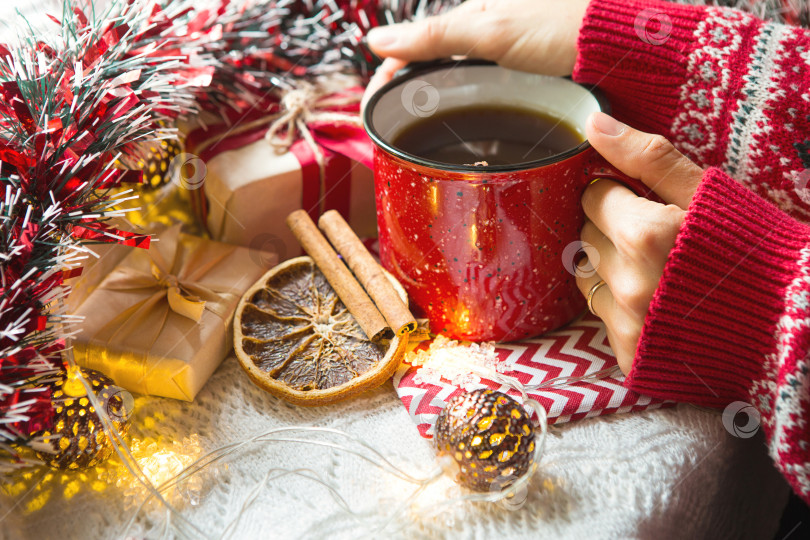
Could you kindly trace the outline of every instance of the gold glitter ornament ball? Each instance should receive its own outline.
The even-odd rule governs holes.
[[[455,481],[475,491],[499,491],[507,487],[529,470],[533,460],[535,447],[534,432],[530,417],[519,403],[504,393],[485,389],[460,394],[449,401],[437,419],[435,441],[439,455],[450,456],[460,468]]]
[[[91,403],[84,386],[75,368],[71,368],[50,384],[54,415],[52,428],[34,434],[54,451],[37,451],[38,457],[51,467],[58,469],[83,469],[97,465],[109,458],[113,451],[113,446],[103,429],[98,413]],[[119,387],[108,377],[96,370],[80,368],[82,373],[89,383],[100,404],[104,407],[114,427],[121,436],[125,435],[129,426],[128,420],[131,404],[128,393]]]

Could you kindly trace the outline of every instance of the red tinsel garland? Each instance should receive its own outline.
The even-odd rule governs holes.
[[[120,5],[115,19],[92,24],[80,8],[66,9],[62,21],[53,19],[62,26],[64,42],[62,49],[33,37],[21,48],[0,46],[0,179],[5,197],[0,206],[0,243],[0,448],[16,458],[8,443],[26,443],[31,433],[49,425],[53,409],[50,396],[40,385],[41,378],[63,367],[65,321],[58,302],[67,292],[63,281],[81,271],[71,259],[85,242],[115,242],[147,249],[150,236],[119,230],[105,223],[115,202],[105,195],[105,191],[124,182],[142,182],[142,171],[120,168],[143,153],[141,140],[157,130],[159,123],[192,109],[179,103],[173,88],[193,85],[184,77],[208,73],[196,82],[208,84],[212,66],[197,67],[178,61],[177,52],[160,46],[176,39],[174,25],[158,7],[147,20],[139,20],[135,4]],[[165,90],[161,91],[154,78],[164,76]],[[133,31],[128,22],[136,22],[143,31]],[[122,47],[122,41],[143,46]]]

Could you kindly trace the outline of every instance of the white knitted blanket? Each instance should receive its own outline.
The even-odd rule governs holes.
[[[550,428],[545,455],[524,499],[511,504],[459,503],[437,517],[423,517],[435,502],[461,494],[451,481],[444,478],[383,531],[375,530],[379,516],[391,516],[414,487],[346,452],[291,443],[269,443],[249,446],[224,460],[212,474],[203,475],[200,504],[192,505],[197,486],[186,487],[169,498],[196,528],[189,537],[220,537],[230,523],[229,538],[356,538],[364,535],[403,538],[670,538],[772,538],[789,490],[770,462],[760,437],[739,440],[725,431],[719,413],[681,406],[670,409],[594,418]],[[221,366],[193,404],[149,396],[137,398],[132,440],[157,440],[159,449],[177,449],[180,456],[204,452],[276,427],[295,425],[321,426],[345,430],[371,444],[397,466],[415,476],[427,476],[434,468],[432,444],[420,437],[389,383],[350,402],[311,410],[286,404],[254,386],[232,357]],[[125,474],[119,477],[119,487],[105,479],[112,465],[83,473],[37,472],[16,496],[3,496],[0,505],[0,537],[39,539],[162,537],[168,514],[158,504],[149,505],[127,532],[123,527],[144,495]],[[339,507],[324,486],[305,478],[286,476],[260,485],[270,468],[309,468],[338,490],[353,511],[363,515],[356,519]],[[248,496],[256,498],[234,524]]]

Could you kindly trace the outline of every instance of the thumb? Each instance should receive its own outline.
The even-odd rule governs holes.
[[[467,14],[475,2],[465,2],[458,7],[445,13],[411,22],[376,27],[369,31],[367,37],[370,48],[381,57],[393,57],[408,61],[424,61],[456,55],[465,55],[492,60],[492,51],[487,51],[485,45],[491,41],[483,38],[476,24],[478,18],[472,13]]]
[[[590,116],[586,126],[586,133],[588,140],[598,153],[618,169],[629,176],[640,180],[657,194],[667,203],[674,204],[686,210],[703,175],[703,170],[697,165],[682,154],[662,135],[651,134],[636,130],[601,112],[596,112]]]
[[[361,111],[364,111],[367,104],[371,96],[380,88],[394,77],[395,73],[406,66],[407,62],[394,58],[386,58],[377,69],[372,77],[369,81],[364,92],[361,102]]]

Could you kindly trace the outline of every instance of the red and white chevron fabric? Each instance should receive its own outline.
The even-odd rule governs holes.
[[[616,366],[616,360],[608,344],[604,324],[589,313],[582,318],[559,330],[537,338],[515,343],[498,344],[495,348],[499,363],[506,363],[507,370],[504,374],[515,377],[525,386],[537,385],[553,378],[569,376],[578,377]],[[528,392],[529,396],[536,400],[546,409],[549,424],[571,421],[593,416],[658,408],[672,403],[647,397],[630,391],[622,386],[623,375],[585,382],[581,381],[554,388],[549,388]],[[394,376],[394,387],[423,437],[432,437],[436,419],[448,400],[465,390],[443,379],[440,384],[418,383],[417,368],[404,362]],[[487,387],[509,393],[519,399],[521,395],[513,389],[482,378],[475,388]],[[416,348],[427,349],[430,343],[424,341]]]

